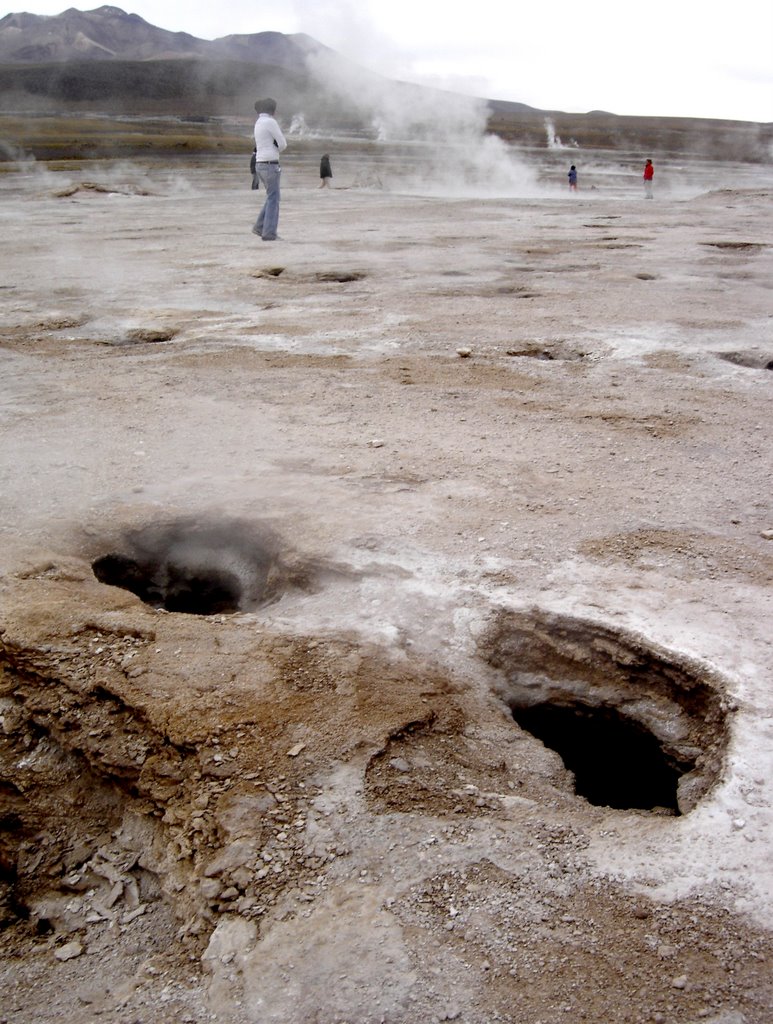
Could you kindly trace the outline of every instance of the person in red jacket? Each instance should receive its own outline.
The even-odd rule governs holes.
[[[647,159],[645,165],[643,175],[645,194],[645,198],[649,199],[653,199],[653,188],[654,166],[651,159]]]

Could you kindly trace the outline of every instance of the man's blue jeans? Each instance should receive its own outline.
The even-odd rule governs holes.
[[[255,231],[265,240],[276,240],[279,215],[280,191],[280,166],[277,164],[257,162],[256,167],[256,172],[266,192],[266,200],[258,216],[255,226]]]

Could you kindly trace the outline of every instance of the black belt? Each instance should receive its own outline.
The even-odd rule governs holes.
[[[270,161],[257,161],[258,164],[263,164],[278,165],[280,161],[276,160],[272,160]]]

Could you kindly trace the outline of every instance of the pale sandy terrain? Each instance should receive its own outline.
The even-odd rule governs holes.
[[[768,1024],[773,1018],[773,647],[772,369],[773,193],[750,168],[673,167],[650,203],[626,166],[596,166],[576,196],[562,190],[564,167],[531,167],[523,197],[423,196],[420,176],[401,191],[400,171],[339,154],[333,192],[317,191],[313,166],[287,160],[279,243],[263,243],[249,232],[258,200],[234,161],[177,171],[131,165],[2,175],[3,278],[0,282],[0,667],[0,870],[0,1021],[222,1022],[226,1024],[374,1024],[378,1022]],[[577,720],[634,721],[680,770],[678,790],[645,806],[613,808],[580,796],[560,756],[514,722],[510,708],[536,704],[575,709]],[[177,574],[239,604],[204,616],[156,607],[95,577],[91,564],[130,567],[140,588],[162,588]],[[657,774],[649,761],[630,769],[593,733],[579,752],[624,793]]]

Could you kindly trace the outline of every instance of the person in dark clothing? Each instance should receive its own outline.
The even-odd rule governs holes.
[[[568,173],[568,178],[569,186],[570,190],[576,191],[577,187],[577,171],[575,165],[571,165],[570,169]]]
[[[320,176],[321,180],[319,188],[331,187],[331,181],[333,176],[329,156],[330,155],[326,154],[322,156],[320,164]]]

